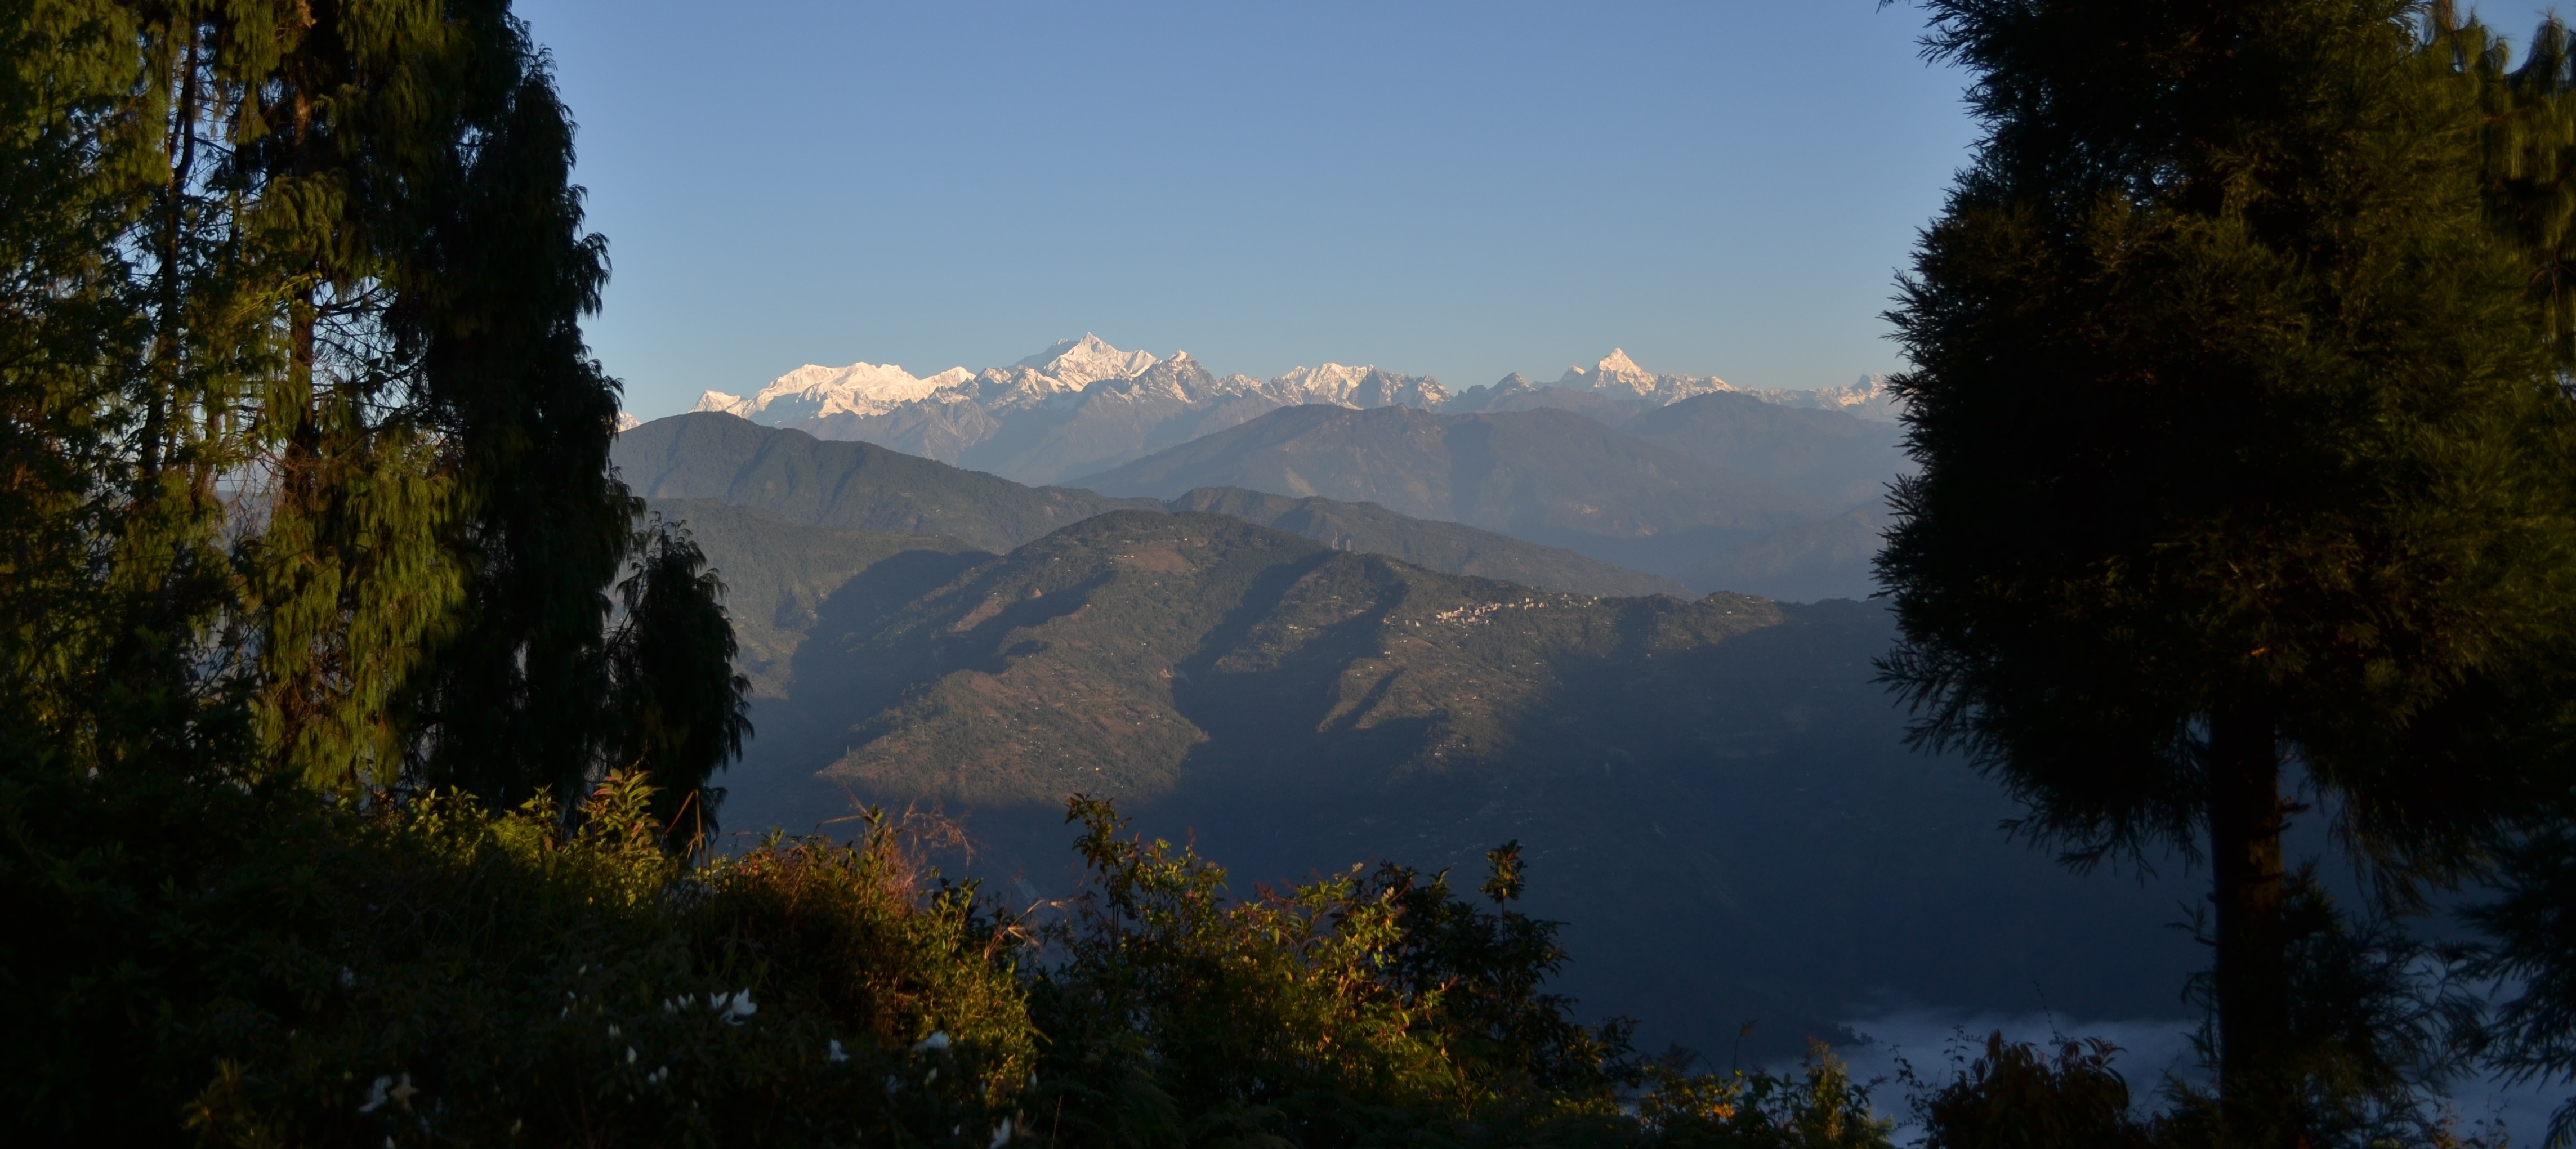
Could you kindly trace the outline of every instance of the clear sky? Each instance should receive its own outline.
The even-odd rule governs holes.
[[[896,362],[916,372],[1005,364],[1088,330],[1123,348],[1191,352],[1215,371],[1270,376],[1302,363],[1373,363],[1470,387],[1518,370],[1545,381],[1618,345],[1649,370],[1719,375],[1742,386],[1814,388],[1897,366],[1883,320],[1894,276],[1973,140],[1957,73],[1920,59],[1921,12],[1870,0],[1500,3],[1078,3],[522,0],[580,123],[580,179],[616,270],[590,342],[643,417],[680,411],[705,387],[742,392],[803,363]]]

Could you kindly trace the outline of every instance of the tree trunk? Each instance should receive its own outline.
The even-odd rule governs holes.
[[[2212,714],[2208,812],[2216,925],[2215,998],[2218,1017],[2219,1093],[2232,1144],[2287,1149],[2301,1144],[2290,1068],[2288,986],[2281,837],[2285,809],[2279,793],[2279,762],[2274,719],[2266,706],[2230,704]]]
[[[147,398],[145,424],[141,438],[139,498],[157,498],[158,492],[150,489],[162,465],[168,418],[172,409],[185,410],[185,365],[181,354],[183,233],[187,225],[186,206],[193,189],[194,135],[198,96],[198,25],[191,16],[185,29],[186,45],[179,61],[179,94],[173,112],[174,120],[168,140],[168,175],[164,193],[165,227],[158,271],[160,304],[154,354],[164,362],[162,378]],[[170,31],[177,33],[175,19]]]

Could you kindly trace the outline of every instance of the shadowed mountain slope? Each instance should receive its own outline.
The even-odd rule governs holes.
[[[1751,594],[1806,600],[1833,598],[1864,599],[1878,592],[1872,563],[1892,522],[1886,503],[1873,501],[1834,518],[1790,528],[1699,562],[1683,572],[1682,580],[1695,587],[1725,587]]]
[[[649,499],[705,499],[756,507],[797,523],[852,529],[949,536],[975,547],[1003,551],[1068,524],[1113,508],[1158,505],[1149,502],[1108,498],[1086,490],[1032,487],[865,443],[818,440],[802,432],[764,427],[725,413],[693,413],[656,420],[621,433],[611,456],[634,492]]]
[[[1374,857],[1473,871],[1481,852],[1508,838],[1525,843],[1535,912],[1570,921],[1571,989],[1593,1010],[1655,1019],[1649,1038],[1722,1049],[1745,1018],[1762,1019],[1760,1048],[1786,1048],[1858,1010],[1920,1005],[2023,1011],[2046,1005],[2090,1016],[2158,1016],[2195,953],[2169,929],[2166,892],[2074,877],[1992,833],[2008,804],[1964,765],[1904,750],[1901,716],[1870,675],[1893,630],[1872,604],[1785,605],[1748,597],[1596,599],[1435,572],[1208,514],[1116,512],[1089,519],[999,557],[897,557],[860,571],[821,601],[781,697],[761,700],[752,755],[729,776],[728,825],[807,828],[847,812],[851,795],[898,806],[928,802],[964,818],[979,847],[967,869],[1026,899],[1068,890],[1060,801],[1070,792],[1115,796],[1147,832],[1188,839],[1234,868],[1238,888]]]
[[[1109,509],[1206,510],[1229,514],[1349,550],[1386,554],[1438,570],[1503,578],[1538,587],[1591,595],[1691,594],[1682,584],[1565,550],[1455,523],[1418,520],[1375,506],[1316,498],[1288,499],[1247,491],[1192,491],[1168,504],[1148,499],[1112,499],[1084,490],[1036,488],[862,443],[819,441],[798,430],[761,427],[729,414],[700,413],[659,420],[621,434],[614,455],[630,484],[650,499],[704,502],[690,513],[703,520],[719,502],[750,507],[784,521],[853,530],[936,535],[962,546],[1001,551]]]
[[[1619,425],[1620,432],[1706,463],[1814,495],[1842,507],[1877,501],[1900,472],[1910,467],[1903,453],[1901,425],[1865,420],[1843,411],[1799,408],[1767,402],[1746,393],[1716,393],[1692,397],[1641,413]]]
[[[1789,527],[1829,517],[1847,505],[1771,484],[1632,438],[1572,413],[1551,409],[1472,415],[1434,415],[1401,406],[1364,410],[1314,405],[1281,410],[1077,482],[1108,494],[1170,498],[1196,487],[1230,486],[1283,495],[1378,503],[1402,515],[1463,523],[1567,549],[1650,573],[1674,575],[1698,560]]]
[[[1431,521],[1398,514],[1372,503],[1353,503],[1319,497],[1295,498],[1235,488],[1198,488],[1165,503],[1174,512],[1199,511],[1222,514],[1325,543],[1336,549],[1384,555],[1436,571],[1504,580],[1540,589],[1604,596],[1670,595],[1685,598],[1696,597],[1689,588],[1673,580],[1638,572],[1574,552],[1456,523]]]
[[[815,624],[822,599],[863,571],[909,569],[936,572],[930,586],[992,554],[944,536],[808,526],[757,509],[708,500],[652,499],[647,508],[684,525],[711,558],[726,586],[725,602],[740,646],[736,665],[751,678],[756,696],[777,696],[785,693],[792,654]]]

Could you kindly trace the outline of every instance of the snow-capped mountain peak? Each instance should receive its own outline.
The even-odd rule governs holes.
[[[1667,403],[1695,395],[1736,389],[1717,378],[1659,374],[1645,370],[1633,361],[1622,349],[1616,349],[1589,368],[1580,365],[1570,366],[1554,386],[1587,390],[1625,393],[1643,398],[1655,398]]]
[[[922,379],[896,365],[859,362],[841,368],[808,364],[784,374],[747,398],[712,390],[704,392],[693,411],[724,411],[749,418],[758,413],[771,421],[811,419],[846,413],[870,416],[904,403],[917,401],[972,379],[973,374],[957,366]]]
[[[1897,422],[1904,409],[1897,397],[1888,387],[1884,375],[1873,374],[1862,376],[1851,386],[1819,388],[1814,390],[1764,390],[1750,392],[1759,398],[1781,405],[1843,411],[1864,419],[1881,422]]]
[[[1400,405],[1426,411],[1491,412],[1562,406],[1616,425],[1631,414],[1713,392],[1734,392],[1781,405],[1841,410],[1865,419],[1894,420],[1899,411],[1882,381],[1869,377],[1850,387],[1795,391],[1739,389],[1713,377],[1650,373],[1617,347],[1590,366],[1571,366],[1555,384],[1542,386],[1515,372],[1495,384],[1454,394],[1431,377],[1331,362],[1295,368],[1264,381],[1237,374],[1218,376],[1183,350],[1164,360],[1144,351],[1123,351],[1089,332],[1007,366],[972,372],[960,366],[919,378],[898,365],[861,362],[839,367],[806,364],[745,395],[706,390],[691,410],[731,414],[773,426],[800,427],[822,438],[864,440],[1030,482],[1058,482],[1131,460],[1152,448],[1230,427],[1276,407],[1321,404],[1363,409]]]
[[[1298,366],[1268,381],[1273,388],[1304,398],[1310,402],[1337,402],[1351,391],[1357,383],[1375,369],[1374,365],[1355,367],[1327,362],[1315,367]]]
[[[1598,361],[1587,375],[1595,388],[1606,383],[1622,383],[1641,389],[1652,388],[1658,376],[1639,367],[1621,348],[1614,348],[1610,354]]]
[[[697,402],[690,408],[690,412],[719,412],[750,417],[751,409],[745,398],[730,393],[709,389],[703,391]]]
[[[1327,362],[1315,367],[1299,366],[1270,380],[1265,389],[1292,403],[1321,403],[1366,408],[1400,404],[1434,410],[1450,399],[1448,390],[1431,377],[1404,375],[1370,365],[1356,367]]]
[[[1144,351],[1124,352],[1087,332],[1080,340],[1062,340],[1044,351],[1021,360],[1016,366],[1029,368],[1058,382],[1078,387],[1101,379],[1130,377],[1140,374],[1160,360]]]

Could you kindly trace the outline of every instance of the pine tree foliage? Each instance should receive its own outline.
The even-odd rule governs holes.
[[[2543,19],[2515,64],[2511,46],[2479,23],[2462,19],[2451,2],[2431,4],[2425,22],[2429,51],[2472,86],[2482,120],[2481,147],[2489,212],[2527,255],[2530,296],[2542,307],[2546,336],[2562,371],[2576,370],[2576,182],[2576,63],[2576,37],[2556,15]]]
[[[740,754],[743,739],[750,733],[747,677],[732,670],[737,641],[720,601],[724,585],[686,529],[656,517],[640,534],[632,573],[617,585],[624,616],[608,641],[616,735],[608,751],[615,769],[640,772],[658,791],[654,812],[673,844],[691,851],[711,841],[722,791],[706,786],[711,775]]]
[[[1923,470],[1896,491],[1901,518],[1879,563],[1906,637],[1882,669],[1917,708],[1920,744],[1963,750],[2028,804],[2025,830],[2062,841],[2079,863],[2175,843],[2213,863],[2222,1082],[2247,1142],[2288,1144],[2293,1130],[2282,830],[2282,763],[2293,756],[2338,814],[2337,834],[2395,885],[2443,875],[2508,814],[2535,764],[2498,748],[2514,721],[2515,683],[2566,645],[2576,577],[2576,487],[2565,470],[2576,412],[2563,393],[2531,255],[2490,218],[2484,85],[2417,36],[2407,4],[2324,0],[2206,3],[1950,0],[1932,3],[1935,54],[1967,65],[1985,141],[1922,243],[1893,318],[1914,368],[1893,382],[1909,403],[1909,446]]]
[[[568,119],[542,56],[503,0],[129,3],[112,0],[13,0],[0,7],[0,36],[9,46],[0,96],[9,162],[0,189],[11,276],[0,287],[0,428],[9,460],[0,488],[1,732],[14,759],[73,769],[211,759],[339,789],[404,785],[464,786],[503,802],[580,793],[610,744],[632,742],[607,701],[613,682],[605,626],[640,509],[608,467],[618,388],[588,356],[579,331],[608,274],[604,243],[582,229]]]
[[[467,611],[419,703],[434,732],[426,776],[515,802],[542,787],[577,794],[580,765],[609,732],[584,719],[603,688],[603,627],[610,607],[605,588],[618,576],[640,508],[608,469],[618,395],[580,341],[579,319],[595,309],[608,272],[604,243],[581,230],[579,191],[570,184],[572,125],[521,25],[500,17],[488,33],[498,45],[484,117],[449,173],[443,211],[421,228],[419,303],[396,316],[419,348],[433,421],[458,448],[462,495],[454,541],[473,566]]]
[[[2502,1005],[2495,1024],[2496,1062],[2513,1080],[2576,1081],[2576,818],[2562,808],[2555,823],[2521,839],[2508,853],[2504,895],[2474,911],[2474,918],[2495,943],[2480,971],[2518,990]],[[2576,1100],[2554,1113],[2547,1143],[2553,1149],[2576,1143]]]

